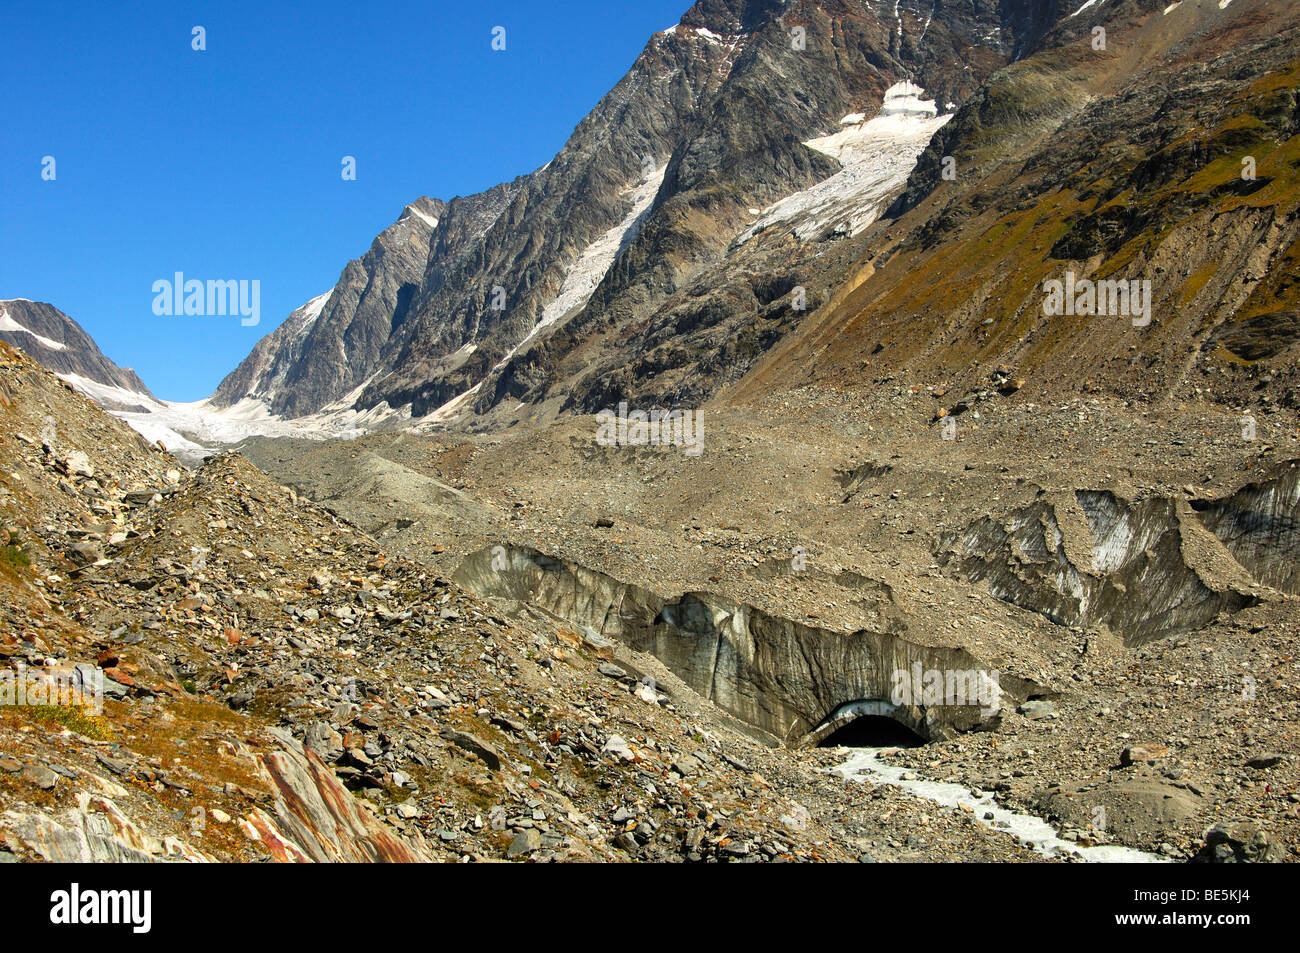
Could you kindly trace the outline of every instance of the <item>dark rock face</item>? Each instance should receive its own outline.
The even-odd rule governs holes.
[[[567,271],[596,239],[621,223],[629,213],[632,192],[666,163],[686,127],[725,76],[737,51],[684,28],[654,37],[629,73],[576,128],[568,143],[549,165],[506,188],[498,215],[470,248],[435,249],[410,330],[394,340],[384,367],[392,372],[367,389],[358,404],[366,408],[386,400],[392,407],[411,403],[413,414],[424,414],[477,383],[533,329],[544,309],[559,294]],[[445,357],[471,343],[477,348],[465,365],[448,366]]]
[[[385,344],[408,316],[412,302],[419,287],[436,225],[447,206],[424,196],[406,208],[398,220],[375,239],[366,255],[347,264],[326,302],[315,301],[296,310],[282,326],[258,344],[252,353],[218,388],[212,399],[219,406],[228,406],[247,396],[267,400],[273,413],[296,418],[314,412],[357,387],[371,375]]]
[[[20,299],[0,301],[0,339],[22,349],[43,365],[58,374],[75,374],[99,384],[119,388],[151,399],[152,394],[133,370],[120,367],[104,355],[90,336],[72,319],[52,305]],[[101,400],[108,409],[129,410],[136,406]]]

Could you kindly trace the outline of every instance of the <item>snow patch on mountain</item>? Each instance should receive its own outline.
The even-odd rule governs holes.
[[[482,380],[467,390],[448,401],[421,419],[421,425],[417,425],[417,432],[428,429],[429,425],[440,424],[451,420],[458,416],[461,411],[478,392],[482,385]]]
[[[287,419],[273,415],[265,403],[254,398],[246,398],[227,408],[214,407],[208,400],[191,403],[168,403],[163,410],[145,414],[119,412],[114,414],[147,436],[155,429],[164,428],[177,436],[185,434],[210,446],[231,446],[255,436],[303,438],[315,440],[340,439],[350,440],[374,431],[384,425],[409,419],[409,409],[394,411],[385,403],[365,411],[357,411],[349,405],[359,397],[362,388],[358,388],[321,412],[307,417]],[[169,450],[173,444],[163,439]]]
[[[657,168],[647,179],[630,189],[632,204],[624,219],[590,244],[566,274],[556,297],[544,307],[540,319],[520,343],[510,350],[497,367],[501,367],[521,348],[545,329],[584,307],[617,258],[635,239],[644,218],[660,189],[667,168],[666,164]]]
[[[526,340],[570,313],[584,307],[617,258],[631,243],[639,232],[641,223],[659,191],[667,168],[666,164],[659,167],[644,181],[631,190],[632,205],[622,221],[610,229],[586,248],[566,275],[557,297],[543,309],[541,318]]]
[[[125,422],[151,442],[160,442],[186,464],[194,465],[216,452],[215,447],[235,445],[254,436],[293,437],[311,439],[353,439],[386,424],[409,419],[409,407],[394,411],[385,403],[366,411],[356,411],[352,406],[370,381],[365,382],[315,415],[291,420],[272,415],[265,400],[247,397],[228,407],[218,407],[207,399],[195,402],[158,401],[148,395],[101,383],[73,374],[59,374],[76,390],[105,408],[109,413]],[[137,408],[130,410],[109,409],[122,406]]]
[[[113,414],[123,420],[150,442],[159,443],[180,460],[191,466],[196,466],[216,452],[213,448],[203,446],[185,437],[151,415],[145,414],[131,414],[117,412]]]
[[[17,332],[27,334],[44,346],[52,350],[61,351],[67,349],[64,344],[39,334],[28,329],[13,319],[7,310],[0,304],[0,331],[9,332]]]
[[[702,38],[712,45],[726,47],[729,52],[736,49],[745,39],[745,34],[721,35],[705,27],[688,28],[687,33],[681,35],[682,25],[678,24],[665,30],[658,31],[657,36],[670,36],[675,35],[696,36]]]
[[[667,165],[657,167],[648,178],[628,190],[632,204],[624,218],[589,245],[566,273],[556,297],[544,307],[540,318],[526,336],[517,344],[493,367],[492,372],[500,371],[514,355],[541,332],[582,309],[618,257],[636,237],[642,223],[662,185]],[[441,405],[421,419],[422,424],[437,424],[456,418],[482,386],[480,382]]]
[[[159,442],[186,464],[195,465],[214,451],[183,436],[171,428],[169,420],[162,415],[168,410],[167,405],[148,395],[92,380],[76,374],[58,374],[59,377],[84,396],[98,404],[113,416],[123,420],[150,442]],[[142,408],[138,411],[125,411],[111,408],[125,407]]]
[[[897,115],[927,117],[934,117],[937,112],[934,100],[923,100],[924,89],[907,81],[896,84],[886,91],[880,111],[880,116],[892,116]]]
[[[432,228],[436,228],[439,222],[438,218],[428,215],[413,205],[407,207],[406,211],[412,213],[428,224]]]
[[[841,171],[806,190],[789,196],[763,210],[762,217],[736,239],[739,245],[778,223],[793,222],[793,233],[802,241],[822,235],[829,227],[842,234],[856,235],[875,221],[903,187],[918,158],[935,134],[952,116],[939,114],[933,100],[922,99],[924,89],[904,81],[887,90],[879,115],[868,121],[848,122],[861,114],[849,114],[841,123],[849,127],[831,135],[807,141],[804,145],[837,159],[843,167]]]
[[[305,337],[319,317],[332,294],[334,289],[331,289],[312,299],[299,309],[303,313],[303,322],[296,335],[299,340]]]
[[[920,40],[923,41],[933,20],[933,18],[938,8],[938,0],[933,1],[930,13],[927,18],[923,28]]]
[[[74,373],[57,373],[59,377],[85,396],[97,403],[113,405],[138,406],[146,408],[151,411],[163,409],[164,405],[149,395],[92,380]]]

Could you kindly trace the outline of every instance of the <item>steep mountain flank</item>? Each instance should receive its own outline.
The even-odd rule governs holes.
[[[803,381],[860,389],[902,380],[927,387],[938,415],[962,414],[996,386],[1029,402],[1084,392],[1108,392],[1130,400],[1207,399],[1264,412],[1299,406],[1295,297],[1300,111],[1299,8],[1266,0],[1222,4],[1190,1],[1179,4],[1125,2],[1095,6],[1047,37],[1042,50],[996,75],[935,135],[891,215],[866,234],[856,255],[860,276],[844,296],[831,301],[780,345],[731,397],[744,400]],[[1115,282],[1149,294],[1149,313],[1046,313],[1050,281]],[[1092,23],[1106,27],[1106,50],[1092,48]],[[956,179],[942,178],[944,155],[955,158]]]
[[[476,385],[540,324],[562,321],[568,313],[546,310],[558,300],[565,307],[565,282],[577,271],[591,271],[597,281],[644,223],[643,214],[655,199],[667,160],[693,119],[731,73],[749,41],[736,24],[717,24],[718,29],[704,33],[684,25],[655,36],[626,76],[578,126],[555,160],[527,178],[485,235],[472,258],[463,261],[432,259],[410,334],[402,336],[389,364],[392,373],[376,381],[359,399],[362,409],[384,400],[393,407],[411,404],[414,415],[423,415]],[[437,363],[452,352],[475,348],[465,365],[444,371]],[[586,294],[569,297],[568,308],[581,308]]]
[[[474,409],[482,412],[508,399],[536,403],[557,396],[564,408],[594,411],[625,396],[684,404],[695,402],[744,371],[752,357],[780,337],[784,296],[800,283],[792,273],[789,247],[772,255],[775,240],[737,252],[733,242],[778,200],[837,175],[843,155],[812,142],[843,127],[844,122],[876,115],[889,88],[912,78],[941,105],[962,101],[1006,61],[1012,43],[1003,31],[1026,24],[1019,14],[987,5],[953,8],[916,4],[889,9],[849,3],[790,5],[750,34],[725,84],[673,152],[658,199],[638,237],[613,266],[586,309],[549,336],[522,350],[481,391]],[[795,29],[802,30],[802,49],[795,49]]]
[[[21,299],[0,301],[0,339],[22,349],[43,365],[91,394],[109,409],[129,410],[137,407],[136,400],[154,400],[148,388],[133,370],[120,367],[105,356],[91,337],[71,318],[52,305]]]
[[[476,196],[454,199],[441,208],[422,275],[409,299],[383,295],[361,327],[332,301],[300,342],[295,319],[219,388],[215,402],[223,406],[260,392],[276,415],[303,416],[340,401],[363,411],[390,407],[421,417],[445,407],[437,421],[469,408],[480,413],[565,392],[573,372],[585,375],[570,406],[588,406],[629,384],[622,376],[600,385],[613,368],[639,364],[630,378],[664,391],[664,382],[649,382],[663,365],[722,361],[739,371],[733,349],[711,346],[739,335],[747,352],[771,345],[783,327],[743,331],[787,284],[781,274],[767,274],[737,307],[699,301],[699,283],[724,285],[730,272],[770,269],[766,260],[741,264],[727,250],[768,208],[789,195],[833,178],[849,163],[864,169],[871,157],[832,138],[846,118],[876,116],[888,90],[906,79],[930,98],[932,115],[945,114],[1009,61],[1033,47],[1058,18],[1054,5],[1017,2],[781,3],[770,0],[709,0],[693,6],[676,26],[653,36],[627,74],[578,126],[560,153],[542,169]],[[855,228],[880,212],[922,145],[889,150],[889,172],[877,176],[875,208],[855,218]],[[664,338],[693,329],[681,355],[663,353]],[[271,367],[283,368],[273,389],[258,377]],[[824,148],[805,143],[832,136]]]
[[[263,401],[273,414],[296,417],[317,411],[367,381],[392,333],[407,319],[436,232],[447,204],[424,197],[409,205],[396,222],[377,237],[366,254],[346,266],[333,290],[296,309],[277,330],[260,341],[248,358],[221,383],[211,400],[216,407],[228,407],[246,398]]]

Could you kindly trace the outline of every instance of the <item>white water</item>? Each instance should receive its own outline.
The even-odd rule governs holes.
[[[882,752],[894,749],[856,748],[845,763],[831,770],[849,780],[860,782],[866,780],[899,788],[917,797],[951,808],[969,807],[981,825],[1014,837],[1043,856],[1059,859],[1069,855],[1080,861],[1099,863],[1166,863],[1165,858],[1134,849],[1118,846],[1083,847],[1060,838],[1052,826],[1040,818],[1013,812],[997,806],[992,792],[978,797],[970,790],[956,783],[903,779],[908,769],[883,763],[879,757]],[[994,815],[988,821],[984,815]]]

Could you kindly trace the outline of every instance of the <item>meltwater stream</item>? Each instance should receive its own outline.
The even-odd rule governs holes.
[[[881,762],[879,755],[888,748],[854,748],[848,761],[832,770],[851,782],[867,780],[899,788],[913,795],[950,808],[967,807],[973,810],[977,820],[986,827],[1015,837],[1041,855],[1054,858],[1070,856],[1079,861],[1097,863],[1167,863],[1168,859],[1149,853],[1120,846],[1085,847],[1059,838],[1054,828],[1042,819],[1009,811],[998,806],[992,793],[977,796],[970,790],[956,783],[903,779],[908,769]]]

